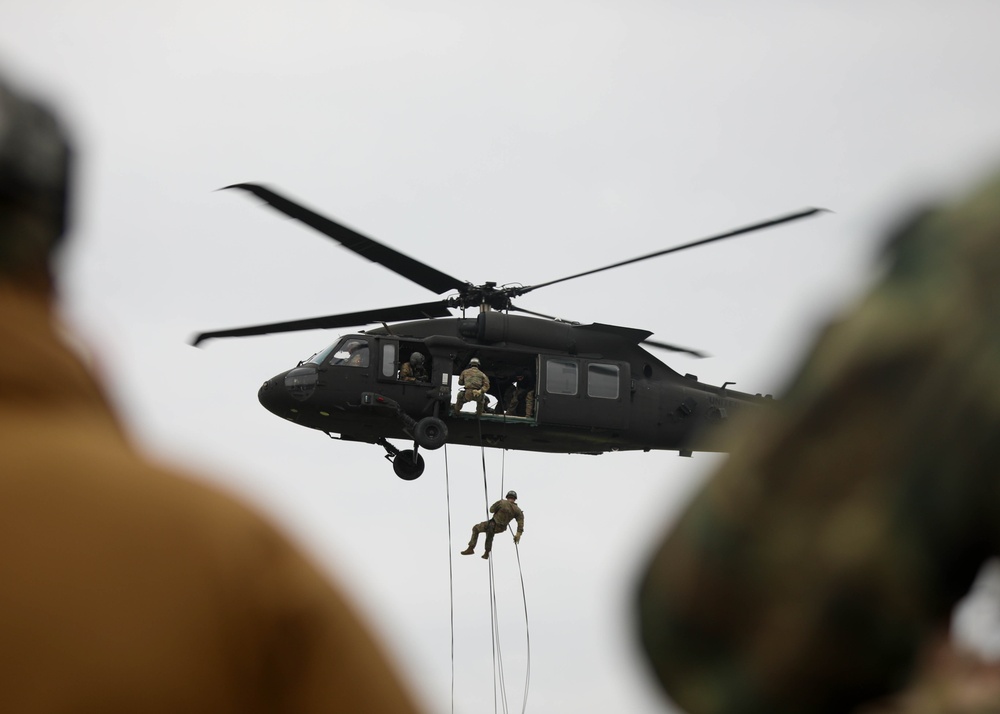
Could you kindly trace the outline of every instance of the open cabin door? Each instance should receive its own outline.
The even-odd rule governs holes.
[[[540,369],[536,395],[537,422],[543,424],[605,428],[624,428],[628,426],[631,381],[629,364],[625,362],[567,357],[547,357],[543,355],[540,359]]]

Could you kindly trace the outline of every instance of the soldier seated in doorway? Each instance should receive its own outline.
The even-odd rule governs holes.
[[[476,402],[476,415],[482,415],[486,401],[485,397],[490,387],[490,381],[486,374],[480,369],[480,361],[475,357],[470,360],[469,366],[460,374],[458,384],[464,388],[458,393],[454,407],[455,413],[459,413],[466,402]]]

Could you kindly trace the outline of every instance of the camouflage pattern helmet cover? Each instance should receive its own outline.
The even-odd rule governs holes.
[[[469,364],[471,366],[476,366],[478,367],[480,363],[479,359],[475,357],[472,357],[474,358],[470,359]]]
[[[413,352],[410,357],[409,361],[413,364],[418,365],[424,363],[424,356],[419,352]]]

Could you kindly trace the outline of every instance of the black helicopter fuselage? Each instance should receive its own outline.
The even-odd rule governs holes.
[[[540,452],[597,454],[612,451],[638,450],[723,451],[715,435],[720,425],[743,410],[769,403],[771,398],[704,384],[692,375],[681,375],[643,349],[639,343],[651,334],[647,331],[601,324],[579,325],[485,310],[475,317],[418,320],[345,336],[324,351],[265,382],[258,393],[261,403],[275,414],[297,424],[348,440],[377,443],[393,438],[413,440],[415,424],[429,416],[443,421],[446,442]],[[491,381],[492,406],[477,418],[474,411],[453,412],[457,377],[474,356]],[[531,415],[524,412],[525,393],[520,394],[520,411],[509,409],[515,377],[529,378],[534,388],[534,407]],[[429,368],[426,381],[403,381],[399,370],[415,351],[422,353]]]
[[[718,426],[742,411],[767,404],[769,398],[700,383],[693,375],[681,375],[643,349],[647,346],[703,357],[697,350],[652,340],[648,331],[608,325],[568,323],[516,306],[514,300],[537,290],[643,261],[781,225],[821,213],[823,209],[811,208],[534,285],[488,282],[477,284],[439,270],[259,184],[243,183],[227,187],[251,192],[275,210],[323,234],[345,248],[440,296],[432,301],[203,332],[194,336],[193,345],[212,339],[317,329],[335,329],[380,324],[384,327],[347,336],[292,369],[264,382],[258,399],[270,411],[297,424],[346,439],[380,444],[398,477],[411,481],[425,470],[418,448],[434,450],[449,442],[542,452],[594,454],[622,450],[724,451],[727,447],[717,439]],[[459,374],[474,357],[491,380],[489,408],[480,415],[452,409]],[[415,359],[429,370],[411,382],[402,370]],[[388,442],[389,438],[412,439],[413,448],[402,450]],[[452,310],[480,309],[477,318],[453,317]]]

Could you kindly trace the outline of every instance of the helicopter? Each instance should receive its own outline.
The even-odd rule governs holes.
[[[734,414],[773,402],[771,395],[751,394],[699,382],[697,376],[677,372],[646,350],[646,346],[703,357],[700,351],[649,339],[652,331],[607,324],[570,322],[515,306],[513,300],[541,288],[815,215],[825,209],[809,208],[688,243],[536,285],[477,283],[459,280],[257,183],[238,183],[224,188],[248,191],[274,209],[319,231],[348,249],[443,297],[435,301],[199,333],[191,341],[195,346],[209,339],[317,329],[382,326],[346,335],[292,368],[265,381],[257,393],[260,404],[279,417],[341,440],[381,445],[397,476],[410,481],[422,475],[426,464],[419,449],[436,450],[448,443],[537,452],[595,454],[628,450],[675,450],[683,457],[698,451],[721,451],[713,433]],[[456,379],[471,362],[477,362],[491,383],[483,407],[472,412],[455,409]],[[400,449],[388,439],[405,439],[413,447]],[[403,366],[422,362],[413,377]]]

